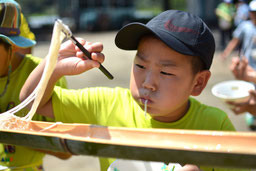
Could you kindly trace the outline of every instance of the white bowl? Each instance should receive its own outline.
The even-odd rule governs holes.
[[[213,86],[212,90],[212,94],[217,97],[224,101],[241,102],[248,100],[249,96],[249,90],[254,90],[255,88],[254,84],[253,84],[249,82],[237,80],[229,80],[231,81],[227,81],[221,82]]]
[[[110,165],[107,171],[153,171],[168,170],[172,170],[181,168],[181,165],[177,163],[170,163],[168,166],[162,162],[150,162],[134,160],[129,160],[117,159]]]

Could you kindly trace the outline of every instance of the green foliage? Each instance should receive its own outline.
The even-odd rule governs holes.
[[[173,10],[174,9],[179,10],[186,11],[186,1],[188,0],[169,0],[169,2]]]
[[[162,11],[163,11],[164,0],[135,0],[135,3],[136,9],[144,11],[151,11],[155,13],[156,14]],[[169,5],[170,9],[184,10],[185,12],[186,8],[186,4],[187,0],[169,0]]]
[[[51,15],[56,14],[58,13],[57,9],[58,3],[63,3],[62,0],[16,0],[21,6],[23,12],[25,16],[38,15]],[[155,14],[159,14],[162,10],[163,12],[164,0],[134,0],[135,8],[138,10],[145,11],[149,11]],[[170,9],[186,10],[186,1],[188,0],[169,0],[169,3]],[[71,2],[72,3],[75,1]]]
[[[22,11],[25,15],[38,14],[56,14],[57,12],[56,10],[57,0],[16,0],[20,5],[22,9]]]

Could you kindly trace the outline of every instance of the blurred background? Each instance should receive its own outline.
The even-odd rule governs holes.
[[[220,36],[218,30],[218,22],[215,10],[221,0],[35,0],[16,0],[21,4],[22,10],[28,22],[31,29],[36,36],[37,44],[33,49],[33,55],[43,58],[47,55],[49,49],[52,30],[55,19],[60,18],[63,22],[69,26],[76,37],[81,37],[90,42],[102,42],[104,46],[103,52],[106,58],[104,65],[112,74],[115,77],[114,80],[108,80],[99,70],[94,69],[83,74],[76,76],[67,77],[68,87],[76,89],[95,86],[103,86],[114,87],[119,86],[129,88],[130,70],[135,51],[126,51],[118,49],[114,43],[115,36],[118,30],[124,25],[130,22],[136,21],[145,23],[153,17],[163,11],[169,9],[176,9],[190,12],[201,17],[207,24],[213,32],[217,46],[215,55],[211,69],[212,75],[207,86],[201,95],[195,98],[206,104],[217,107],[225,111],[229,116],[238,131],[250,131],[247,125],[243,114],[238,116],[234,115],[232,111],[220,100],[215,97],[211,94],[211,89],[216,83],[227,80],[234,80],[233,74],[229,71],[230,57],[227,61],[222,61],[219,56],[221,52],[219,45]],[[95,171],[99,171],[99,164],[96,156],[74,156],[68,160],[60,160],[54,157],[47,155],[44,160],[44,166],[46,171],[54,171],[58,170],[65,171],[74,170],[78,171],[82,170]],[[231,56],[237,55],[237,51],[235,51]],[[234,4],[238,1],[233,1]]]
[[[55,19],[60,18],[67,24],[68,24],[73,31],[100,31],[120,29],[123,25],[133,21],[146,22],[154,16],[164,10],[171,9],[175,9],[187,11],[195,14],[199,16],[209,25],[213,26],[217,24],[217,19],[214,10],[221,1],[222,0],[149,0],[36,0],[36,4],[34,0],[17,0],[21,5],[23,10],[22,10],[30,25],[31,29],[37,33],[41,29],[51,29]]]

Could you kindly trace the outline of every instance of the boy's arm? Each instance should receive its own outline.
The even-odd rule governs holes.
[[[54,117],[53,112],[52,103],[51,99],[54,87],[56,83],[62,76],[67,75],[75,75],[80,74],[86,71],[95,67],[99,67],[99,63],[104,62],[104,56],[101,52],[103,49],[103,45],[100,43],[92,43],[86,42],[82,39],[78,39],[83,46],[90,52],[93,60],[86,60],[82,59],[83,53],[71,42],[73,41],[68,41],[62,44],[59,53],[58,61],[51,77],[49,81],[43,97],[38,108],[37,113],[49,117]],[[21,90],[20,95],[20,100],[22,101],[30,95],[36,87],[40,80],[44,69],[45,63],[45,59],[35,68],[26,81]],[[28,107],[30,108],[32,106],[32,102]]]
[[[221,58],[224,60],[230,55],[233,50],[237,47],[240,42],[241,41],[237,38],[233,38],[228,44],[227,46],[221,55]]]
[[[20,95],[20,100],[22,101],[26,98],[31,94],[38,84],[41,78],[44,68],[45,64],[45,60],[44,60],[35,68],[27,79],[21,90]],[[57,73],[56,75],[54,72],[56,71],[54,71],[51,77],[49,81],[43,97],[38,108],[37,113],[39,113],[45,116],[54,118],[53,117],[53,114],[51,102],[51,97],[53,90],[53,88],[58,79]],[[28,108],[32,108],[31,107],[33,103],[28,104]],[[42,113],[41,109],[44,109]],[[40,107],[44,106],[43,107],[43,108]]]

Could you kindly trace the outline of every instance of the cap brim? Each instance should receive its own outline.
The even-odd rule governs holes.
[[[11,44],[13,44],[17,46],[22,48],[26,48],[34,46],[36,43],[36,41],[25,38],[21,36],[12,36],[0,35],[0,38],[5,40],[6,41]]]
[[[115,41],[116,46],[120,48],[120,49],[129,50],[136,50],[138,46],[140,39],[144,36],[149,34],[153,34],[161,40],[168,46],[174,50],[178,52],[186,55],[190,55],[195,56],[195,52],[191,51],[192,50],[175,37],[169,33],[168,33],[164,30],[159,29],[161,28],[154,28],[154,30],[148,27],[144,24],[134,22],[136,23],[132,23],[125,26],[118,32],[116,36]],[[161,36],[158,34],[161,33]]]

